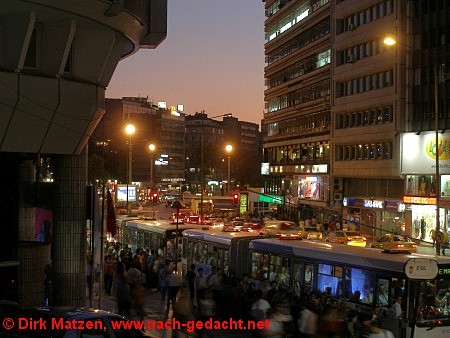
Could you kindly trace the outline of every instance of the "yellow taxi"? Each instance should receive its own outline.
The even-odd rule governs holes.
[[[335,230],[337,231],[332,231],[328,232],[325,238],[325,242],[336,243],[343,244],[351,246],[366,247],[366,238],[357,232],[355,231]]]
[[[371,243],[371,248],[377,248],[382,249],[389,252],[404,252],[415,253],[417,250],[417,244],[408,237],[403,235],[391,234],[387,234],[382,237],[375,242]]]

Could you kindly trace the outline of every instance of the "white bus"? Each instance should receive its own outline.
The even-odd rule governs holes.
[[[450,258],[443,256],[438,257],[418,254],[398,254],[386,253],[379,249],[355,247],[309,240],[285,240],[278,238],[262,238],[251,233],[228,233],[204,230],[185,230],[183,234],[183,250],[182,259],[184,267],[193,263],[203,267],[218,266],[226,273],[233,272],[239,277],[245,273],[258,285],[258,280],[266,279],[291,288],[298,296],[302,290],[309,292],[324,292],[329,290],[334,298],[347,300],[348,306],[358,311],[369,312],[376,308],[386,313],[395,301],[396,295],[402,294],[405,318],[408,324],[403,330],[403,337],[430,338],[441,338],[448,337],[450,332]],[[437,277],[426,280],[413,280],[408,278],[405,272],[408,261],[413,258],[437,264]]]
[[[329,289],[333,298],[348,300],[347,304],[359,311],[370,311],[375,308],[387,310],[394,303],[396,295],[403,294],[405,317],[409,325],[404,328],[406,337],[425,338],[439,338],[448,337],[450,332],[450,258],[442,256],[438,257],[415,254],[389,254],[377,249],[355,247],[305,240],[301,241],[289,241],[273,239],[256,239],[249,242],[249,275],[255,279],[267,278],[283,285],[292,287],[297,294],[300,290],[324,292]],[[430,280],[417,281],[408,279],[405,272],[406,263],[412,258],[418,258],[428,261],[437,261],[438,269],[437,276]],[[360,296],[356,300],[355,295]]]
[[[191,264],[195,264],[197,268],[202,267],[207,275],[213,266],[220,268],[224,272],[228,273],[232,271],[238,276],[245,272],[245,266],[236,264],[236,261],[244,259],[248,253],[248,241],[259,236],[259,232],[230,232],[211,229],[190,229],[183,231],[183,249],[182,258],[183,272],[187,271]]]
[[[181,244],[182,236],[182,232],[187,229],[191,228],[196,225],[188,224],[179,224],[177,233],[177,225],[172,223],[168,220],[131,220],[126,222],[122,230],[122,243],[130,246],[133,253],[139,248],[147,249],[152,249],[156,251],[161,248],[164,253],[164,258],[172,259],[173,257],[168,257],[167,246],[167,241],[178,239],[178,243]]]

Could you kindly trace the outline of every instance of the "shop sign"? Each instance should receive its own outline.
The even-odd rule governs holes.
[[[405,272],[408,278],[416,280],[428,280],[436,278],[438,271],[438,266],[437,261],[433,259],[419,258],[411,258],[406,262],[405,267]]]
[[[403,196],[403,202],[407,204],[413,204],[432,205],[436,205],[436,198],[415,196]]]
[[[380,200],[364,200],[364,207],[369,208],[379,209],[383,209],[384,207],[384,202]]]

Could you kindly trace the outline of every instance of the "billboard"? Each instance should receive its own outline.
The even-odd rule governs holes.
[[[116,202],[135,202],[137,201],[136,197],[136,186],[134,185],[130,185],[118,184],[116,187]],[[128,200],[127,197],[127,191],[128,193]]]
[[[436,147],[436,136],[435,132],[421,132],[420,135],[413,133],[406,133],[402,135],[401,150],[401,174],[435,174],[436,170],[436,154],[439,153],[439,169],[441,174],[450,174],[450,133],[438,133],[438,144]]]

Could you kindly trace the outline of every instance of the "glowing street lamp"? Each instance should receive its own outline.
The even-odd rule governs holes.
[[[435,182],[436,190],[435,188],[436,200],[436,221],[435,230],[436,236],[440,231],[440,198],[441,192],[440,181],[439,158],[439,112],[438,89],[438,65],[437,60],[435,60],[433,72],[434,80],[434,104],[435,126],[435,147],[436,151],[435,164]],[[383,41],[385,45],[392,46],[397,43],[395,36],[387,36]],[[440,243],[436,240],[436,255],[440,256]],[[411,46],[405,45],[406,48],[412,48]]]
[[[200,177],[201,181],[200,184],[201,188],[200,203],[200,222],[202,226],[203,224],[204,208],[203,206],[204,188],[205,190],[204,183],[205,178],[204,173],[204,120],[203,115],[201,118],[201,172]],[[230,113],[225,113],[227,114],[223,114],[215,116],[210,117],[209,119],[213,119],[221,117],[230,117],[233,115]],[[206,115],[204,110],[200,111]]]
[[[128,156],[127,177],[127,210],[129,215],[131,211],[131,209],[129,206],[129,191],[128,186],[132,184],[132,135],[135,133],[136,129],[134,125],[132,124],[127,124],[125,128],[125,133],[129,136],[128,145]]]
[[[233,149],[232,145],[228,144],[227,144],[225,148],[225,149],[228,154],[228,170],[227,185],[228,189],[227,190],[228,194],[231,190],[231,186],[230,171],[230,163],[231,153]]]
[[[150,144],[148,147],[150,152],[150,160],[151,158],[150,167],[150,189],[154,188],[153,187],[153,172],[154,158],[154,154],[156,147],[154,144]]]

